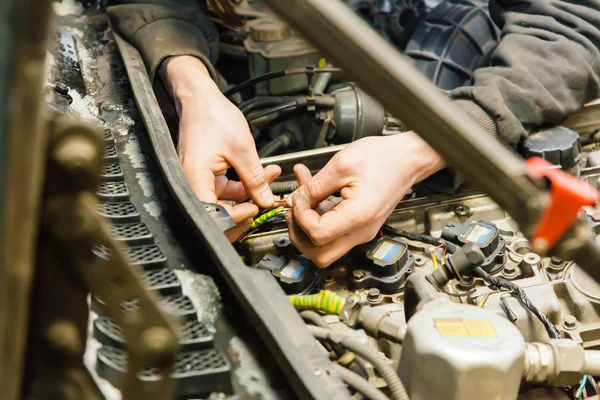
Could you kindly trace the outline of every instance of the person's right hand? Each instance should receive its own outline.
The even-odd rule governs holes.
[[[355,246],[373,239],[405,193],[412,185],[429,176],[443,167],[444,162],[438,154],[413,131],[387,137],[370,137],[361,139],[350,144],[334,156],[314,177],[305,165],[295,165],[294,171],[301,186],[286,200],[287,205],[293,209],[285,214],[291,241],[298,250],[307,256],[319,267],[326,267],[345,254]],[[338,190],[343,200],[336,204],[326,200]]]
[[[161,67],[161,73],[171,88],[180,120],[178,151],[182,166],[192,188],[201,201],[221,204],[226,209],[237,226],[226,233],[229,240],[233,241],[249,228],[253,218],[258,212],[258,207],[269,208],[278,200],[272,193],[268,185],[282,172],[278,166],[269,166],[263,169],[260,163],[254,141],[245,118],[241,111],[224,96],[211,78],[204,64],[195,57],[181,56],[165,60]],[[240,182],[229,180],[225,175],[230,166],[234,168],[240,178]],[[239,203],[232,206],[223,201],[228,200]],[[253,203],[242,202],[249,198],[253,199]]]

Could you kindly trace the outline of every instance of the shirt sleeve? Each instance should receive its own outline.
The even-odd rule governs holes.
[[[580,110],[584,103],[600,96],[600,0],[490,0],[489,6],[491,16],[502,31],[501,41],[493,53],[490,65],[475,71],[472,86],[457,88],[450,94],[456,103],[490,133],[498,136],[507,143],[515,147],[532,131],[548,125],[560,124],[570,115]]]
[[[157,70],[162,61],[167,57],[185,55],[198,57],[205,65],[216,82],[216,73],[213,66],[217,59],[218,53],[218,32],[206,12],[206,8],[199,5],[197,0],[188,2],[168,0],[156,1],[149,0],[141,1],[129,0],[131,1],[113,1],[107,10],[113,29],[138,49],[141,54],[151,79],[153,82]]]

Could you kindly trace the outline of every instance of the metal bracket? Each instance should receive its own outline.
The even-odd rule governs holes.
[[[145,287],[138,272],[127,261],[121,250],[110,236],[106,224],[98,212],[98,200],[94,194],[100,178],[104,145],[100,135],[89,127],[75,122],[63,116],[57,116],[50,122],[50,140],[46,190],[42,219],[46,239],[62,250],[62,256],[86,287],[102,298],[110,314],[122,328],[129,357],[127,374],[122,389],[123,399],[142,399],[146,398],[169,399],[173,396],[170,375],[178,349],[176,322],[159,308],[156,296]],[[153,388],[152,393],[145,392],[136,375],[146,368],[158,368],[162,377]],[[122,313],[121,303],[135,298],[141,305],[134,312]],[[94,255],[93,248],[103,246],[109,255],[103,258]]]

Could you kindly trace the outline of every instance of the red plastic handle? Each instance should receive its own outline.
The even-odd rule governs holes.
[[[550,204],[541,216],[532,239],[533,246],[548,249],[552,248],[576,220],[578,213],[582,207],[596,204],[600,198],[600,193],[579,179],[566,173],[560,169],[550,168],[554,165],[539,157],[531,157],[526,162],[531,176],[537,179],[546,178],[550,183]]]

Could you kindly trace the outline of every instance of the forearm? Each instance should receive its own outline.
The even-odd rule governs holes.
[[[528,132],[549,124],[559,124],[571,114],[579,110],[584,103],[600,95],[600,3],[596,0],[581,0],[577,2],[562,0],[490,0],[490,12],[502,30],[502,39],[493,55],[490,66],[476,71],[472,87],[464,87],[453,91],[452,96],[472,116],[478,113],[479,122],[491,133],[497,133],[500,138],[511,145],[516,146]]]
[[[127,1],[113,1],[107,11],[113,29],[138,49],[141,54],[151,79],[154,80],[159,67],[166,58],[174,56],[192,56],[203,62],[213,79],[217,77],[213,67],[218,55],[218,34],[215,27],[203,8],[198,6],[198,2],[190,0],[176,2],[172,0],[136,0]]]
[[[193,105],[194,110],[198,109],[198,104],[204,102],[209,102],[223,96],[204,63],[194,57],[188,56],[178,56],[176,57],[170,57],[164,60],[159,69],[159,76],[165,84],[175,104],[178,115],[181,118],[183,110],[188,108],[189,105]]]

